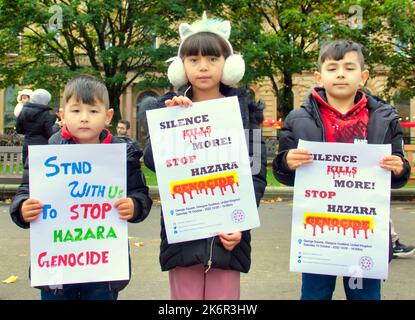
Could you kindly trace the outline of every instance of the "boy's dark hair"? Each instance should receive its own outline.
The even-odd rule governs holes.
[[[71,79],[66,85],[64,91],[63,99],[65,105],[73,96],[78,102],[80,101],[86,104],[92,105],[97,100],[103,103],[107,109],[109,106],[109,96],[108,91],[104,83],[98,79],[90,75],[82,74]]]
[[[318,59],[318,71],[320,71],[323,64],[327,59],[331,59],[337,61],[343,59],[345,55],[349,52],[357,52],[358,58],[360,64],[361,70],[365,70],[364,57],[362,51],[362,46],[359,44],[352,41],[346,40],[336,40],[331,42],[330,42],[323,45],[320,51]]]
[[[209,32],[200,32],[191,36],[184,41],[180,49],[179,55],[182,59],[187,56],[196,56],[200,54],[203,56],[214,56],[219,57],[223,55],[225,59],[232,54],[229,46],[223,38],[213,33]]]
[[[121,119],[123,120],[119,120],[118,123],[120,123],[126,125],[126,129],[129,130],[130,128],[130,122],[127,120]]]

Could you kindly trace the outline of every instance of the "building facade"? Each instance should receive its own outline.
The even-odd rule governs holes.
[[[130,121],[131,124],[130,135],[142,144],[147,134],[147,129],[145,124],[145,120],[140,118],[139,113],[139,105],[143,98],[147,96],[152,96],[157,97],[162,95],[167,91],[164,89],[156,88],[143,91],[135,91],[132,84],[120,98],[120,106],[122,118]],[[16,120],[13,114],[13,110],[16,104],[17,90],[10,87],[5,89],[0,89],[0,133],[12,132],[15,126]],[[264,113],[265,118],[277,120],[277,104],[275,95],[270,81],[262,81],[250,86],[257,100],[261,100],[266,106]],[[294,75],[293,82],[294,103],[295,107],[299,107],[307,94],[316,84],[312,71]],[[397,97],[394,104],[398,111],[402,121],[415,121],[415,99],[408,99]],[[385,73],[379,72],[367,82],[366,89],[374,95],[381,95],[384,90],[386,84],[387,78]],[[263,136],[271,139],[277,136],[277,128],[269,127],[263,127]],[[406,139],[405,143],[409,143],[410,137],[415,137],[415,129],[404,128],[404,132]]]

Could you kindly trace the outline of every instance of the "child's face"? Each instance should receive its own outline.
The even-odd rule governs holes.
[[[113,114],[113,109],[109,109],[107,110],[104,104],[96,99],[93,105],[85,104],[79,100],[79,102],[72,96],[61,111],[61,118],[66,125],[69,131],[81,144],[94,143],[99,143],[99,136],[101,132],[111,121]]]
[[[222,76],[225,60],[223,56],[218,57],[214,56],[203,56],[200,54],[196,56],[188,56],[184,58],[184,65],[185,71],[190,83],[192,84],[193,89],[205,90],[206,91],[215,88],[219,87]]]
[[[28,103],[30,99],[31,98],[27,95],[22,95],[20,99],[20,102],[23,104]]]
[[[357,91],[364,86],[365,83],[369,76],[369,70],[362,70],[359,61],[357,53],[352,51],[345,54],[343,59],[337,61],[332,59],[328,59],[321,65],[321,71],[315,73],[315,77],[321,87],[325,87],[327,95],[328,95],[337,99],[347,99],[355,96]]]

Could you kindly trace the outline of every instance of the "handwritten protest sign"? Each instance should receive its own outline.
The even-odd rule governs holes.
[[[291,271],[365,278],[386,279],[388,275],[389,224],[390,208],[390,171],[380,168],[379,163],[384,156],[390,155],[391,149],[390,145],[378,145],[308,142],[300,140],[298,147],[308,149],[313,155],[313,163],[305,165],[296,170],[293,213],[290,266]]]
[[[63,145],[29,146],[30,197],[40,200],[44,204],[43,212],[37,220],[31,223],[30,241],[31,245],[31,286],[45,285],[54,286],[65,284],[129,279],[128,256],[128,243],[127,222],[120,219],[118,213],[112,204],[118,199],[126,196],[126,144],[81,144],[79,145]]]
[[[245,136],[241,119],[239,104],[236,97],[231,97],[195,103],[190,108],[172,107],[148,111],[147,116],[155,164],[167,235],[169,243],[179,242],[210,237],[221,232],[232,232],[246,230],[259,226],[259,221]]]

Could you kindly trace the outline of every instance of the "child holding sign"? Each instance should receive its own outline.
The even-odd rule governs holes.
[[[229,96],[238,96],[244,128],[251,130],[249,145],[250,154],[253,149],[252,131],[260,130],[259,125],[263,118],[263,107],[249,100],[247,89],[235,89],[230,87],[241,79],[244,73],[244,62],[241,56],[234,54],[231,45],[228,40],[230,33],[230,25],[228,21],[207,20],[205,13],[202,20],[191,25],[185,24],[180,25],[180,34],[182,41],[179,48],[178,55],[170,66],[168,73],[170,82],[179,88],[178,94],[172,93],[167,94],[159,100],[148,100],[140,107],[147,109],[175,106],[190,106],[193,101],[197,102]],[[215,237],[178,243],[168,244],[163,216],[161,222],[161,236],[160,263],[163,271],[169,271],[171,299],[240,299],[240,272],[248,272],[250,267],[250,231],[236,232],[230,234],[222,233]],[[254,154],[252,174],[257,206],[266,188],[266,161],[264,143],[258,139],[261,144],[261,154]],[[144,153],[144,162],[151,170],[155,171],[155,167],[150,140],[148,138]]]
[[[107,88],[102,82],[91,76],[81,75],[73,79],[66,85],[63,98],[64,106],[60,113],[62,119],[65,123],[61,130],[51,137],[48,144],[80,144],[119,143],[122,142],[112,137],[111,133],[104,127],[110,123],[114,110],[109,108],[109,100]],[[121,219],[136,223],[145,219],[148,215],[152,205],[152,201],[148,195],[148,190],[140,166],[139,159],[142,153],[135,144],[127,144],[127,163],[122,165],[127,165],[127,196],[116,201],[114,205],[118,212]],[[75,300],[79,299],[84,300],[97,299],[116,300],[119,292],[128,284],[129,280],[121,281],[100,282],[76,284],[65,284],[59,289],[52,289],[48,287],[41,287],[41,299],[56,300],[62,300],[66,299]],[[29,198],[29,177],[28,164],[26,164],[22,182],[10,208],[11,216],[14,222],[22,228],[29,228],[31,222],[39,218],[42,211],[43,205],[39,200]]]
[[[295,170],[301,166],[313,162],[313,157],[308,150],[297,149],[299,139],[314,141],[352,143],[391,144],[392,148],[392,155],[386,157],[380,161],[380,167],[391,171],[391,188],[399,188],[407,183],[410,173],[410,166],[404,156],[403,147],[402,132],[395,109],[383,101],[360,90],[364,85],[369,75],[369,71],[365,69],[363,55],[359,44],[343,40],[337,40],[322,47],[318,61],[318,72],[314,73],[320,87],[315,88],[306,98],[302,106],[290,112],[285,121],[280,134],[279,151],[273,162],[273,174],[281,182],[288,185],[294,185]],[[302,292],[301,299],[331,299],[335,286],[336,276],[303,273]],[[380,279],[373,279],[363,278],[361,288],[351,288],[349,278],[344,276],[343,281],[347,299],[365,299],[380,300],[381,283]]]

